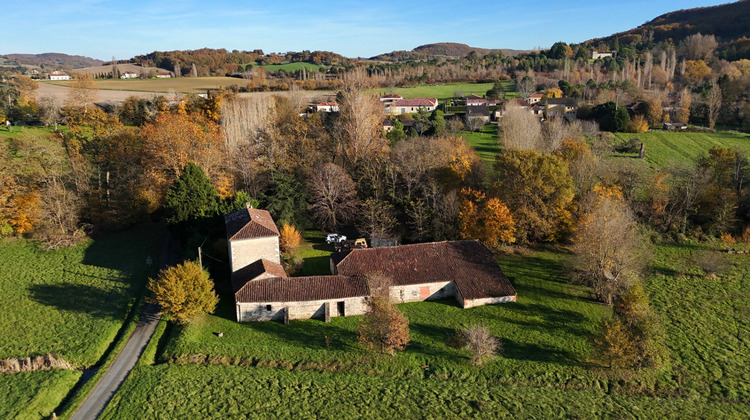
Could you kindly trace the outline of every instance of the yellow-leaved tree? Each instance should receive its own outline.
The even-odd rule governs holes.
[[[195,262],[187,261],[181,264],[161,270],[157,277],[149,280],[148,288],[153,294],[153,301],[161,306],[163,313],[169,313],[174,321],[181,324],[187,323],[197,315],[203,313],[213,313],[218,302],[218,297],[215,292],[213,283],[207,271],[202,270]]]

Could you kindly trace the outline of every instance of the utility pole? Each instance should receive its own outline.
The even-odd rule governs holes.
[[[202,260],[202,255],[201,248],[199,245],[198,250],[199,263],[201,271],[203,271]]]

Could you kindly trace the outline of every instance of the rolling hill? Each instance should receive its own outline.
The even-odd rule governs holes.
[[[44,53],[42,54],[9,54],[3,55],[10,60],[22,64],[36,66],[44,65],[48,67],[59,68],[69,68],[73,69],[104,65],[104,61],[83,56],[63,54],[64,53]]]
[[[506,49],[489,49],[473,47],[461,43],[444,42],[429,44],[419,46],[410,51],[395,51],[378,55],[370,58],[371,60],[399,62],[400,61],[410,61],[423,60],[440,57],[457,58],[464,57],[473,51],[479,56],[501,53],[505,55],[513,56],[525,53],[526,51]]]
[[[677,41],[695,33],[712,34],[716,36],[719,41],[726,42],[742,37],[750,37],[750,0],[741,0],[736,2],[715,6],[680,10],[664,14],[631,30],[614,34],[606,37],[593,39],[589,41],[595,43],[602,42],[611,43],[617,36],[621,42],[639,41],[641,37],[653,31],[653,40],[657,42],[671,39]]]

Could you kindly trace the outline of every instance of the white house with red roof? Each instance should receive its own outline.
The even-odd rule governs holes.
[[[313,110],[317,112],[339,112],[339,105],[335,102],[321,102],[323,103],[318,103],[312,106]]]
[[[391,104],[399,100],[402,100],[403,98],[402,96],[395,94],[390,94],[388,95],[384,95],[380,97],[380,101],[384,104]]]
[[[437,108],[438,102],[437,98],[414,98],[412,99],[402,99],[394,101],[395,102],[385,104],[385,110],[386,114],[397,115],[411,113],[415,113],[421,110],[432,112]]]
[[[54,71],[48,75],[50,81],[51,80],[68,80],[72,79],[70,75],[64,72],[60,71]]]

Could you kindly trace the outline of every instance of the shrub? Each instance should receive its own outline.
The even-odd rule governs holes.
[[[368,308],[361,320],[359,327],[359,343],[367,347],[376,348],[383,352],[387,352],[393,354],[395,350],[403,350],[410,342],[408,321],[395,305],[391,304],[388,299],[380,296],[372,296],[367,301]]]
[[[492,359],[496,355],[502,351],[502,341],[497,337],[492,335],[489,329],[483,325],[474,325],[462,331],[464,338],[464,348],[470,351],[472,354],[471,362],[475,365],[480,366]]]
[[[280,231],[279,245],[283,253],[289,253],[294,251],[298,247],[299,247],[302,241],[302,236],[300,232],[292,225],[285,223],[282,227]]]

